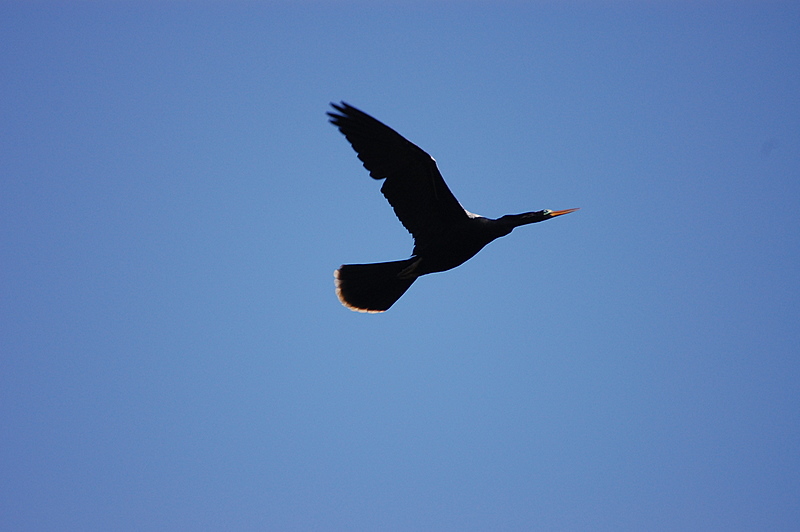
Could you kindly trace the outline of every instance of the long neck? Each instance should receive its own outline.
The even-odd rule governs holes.
[[[503,216],[496,220],[499,224],[509,227],[509,232],[514,228],[523,225],[540,222],[549,218],[547,211],[538,211],[534,212],[530,212],[519,214],[512,214]]]

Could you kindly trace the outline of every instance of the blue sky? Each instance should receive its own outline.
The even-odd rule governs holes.
[[[0,442],[0,527],[4,530],[665,530],[797,530],[800,526],[800,221],[800,7],[794,2],[288,3],[5,3],[0,6]],[[333,270],[341,264],[402,259],[410,255],[411,240],[343,137],[326,120],[327,102],[345,100],[380,119],[433,155],[453,192],[468,210],[492,217],[531,210],[581,208],[578,213],[514,231],[456,270],[423,278],[386,314],[364,316],[341,307],[333,292]]]

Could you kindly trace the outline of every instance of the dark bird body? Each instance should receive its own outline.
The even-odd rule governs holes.
[[[418,276],[455,268],[475,255],[486,245],[497,238],[507,235],[517,226],[538,222],[572,212],[577,209],[554,211],[547,210],[509,215],[496,219],[489,219],[466,211],[458,202],[445,183],[432,157],[389,127],[342,101],[341,105],[331,104],[339,113],[329,112],[330,120],[346,137],[373,178],[384,181],[381,191],[392,206],[398,218],[415,239],[412,256],[405,260],[372,264],[342,265],[335,273],[337,296],[346,307],[359,312],[384,312],[411,286]]]

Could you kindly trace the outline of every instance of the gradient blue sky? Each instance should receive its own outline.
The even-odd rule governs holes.
[[[3,2],[0,9],[0,530],[282,530],[556,531],[799,530],[800,514],[800,3],[748,2],[127,3]],[[342,263],[405,259],[412,242],[343,137],[326,120],[327,102],[344,100],[379,118],[436,157],[449,186],[467,209],[492,217],[531,210],[582,207],[576,214],[519,229],[456,270],[423,278],[385,315],[361,315],[342,308],[333,292],[333,270]]]

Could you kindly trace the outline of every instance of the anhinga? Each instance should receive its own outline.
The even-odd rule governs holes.
[[[354,311],[375,313],[386,311],[396,302],[419,276],[452,269],[468,260],[494,239],[507,235],[517,226],[539,222],[572,212],[578,209],[555,211],[547,210],[502,216],[498,219],[490,219],[468,212],[462,207],[448,188],[432,157],[392,129],[365,113],[345,103],[331,104],[339,113],[328,112],[331,122],[345,135],[372,178],[384,181],[381,191],[393,208],[397,217],[414,238],[413,256],[405,260],[370,264],[342,265],[335,273],[336,293],[342,304]]]

